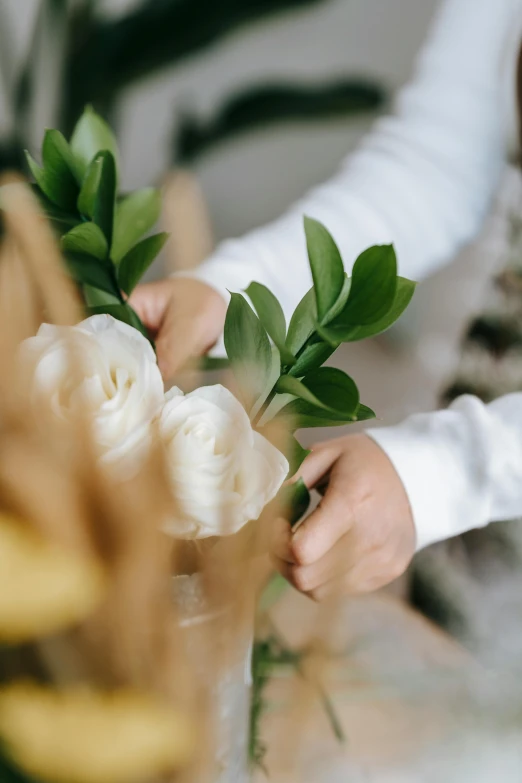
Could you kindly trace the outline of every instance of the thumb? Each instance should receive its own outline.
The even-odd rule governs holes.
[[[350,529],[352,525],[350,510],[350,490],[333,471],[324,496],[319,505],[299,526],[293,535],[291,543],[291,553],[295,561],[302,565],[310,565],[326,555],[332,548]]]

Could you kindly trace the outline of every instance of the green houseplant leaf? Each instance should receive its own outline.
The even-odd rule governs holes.
[[[100,151],[109,151],[117,162],[118,158],[118,151],[116,139],[110,127],[89,105],[85,110],[75,126],[71,139],[71,148],[80,176],[84,177],[91,162]]]
[[[220,143],[245,133],[289,120],[298,121],[318,120],[322,118],[345,117],[375,110],[384,100],[384,91],[378,85],[365,79],[347,77],[319,83],[315,78],[308,84],[303,84],[302,80],[286,83],[268,84],[264,83],[249,85],[246,89],[233,93],[209,119],[207,115],[200,117],[196,114],[184,114],[180,119],[174,142],[174,160],[179,164],[192,163]]]
[[[356,414],[356,421],[363,421],[370,420],[376,418],[375,412],[370,408],[360,403],[357,409]]]
[[[102,151],[95,156],[88,169],[78,199],[78,208],[82,214],[88,217],[98,225],[105,236],[109,248],[112,240],[116,191],[116,169],[113,155],[108,151]]]
[[[294,366],[290,367],[289,374],[295,377],[301,377],[311,370],[323,365],[326,360],[334,353],[335,349],[329,342],[319,341],[306,346],[306,347],[297,360]]]
[[[320,408],[300,399],[295,399],[284,407],[277,416],[284,418],[293,431],[304,428],[326,427],[341,426],[357,421],[356,414],[347,415],[335,414]]]
[[[74,206],[78,193],[79,188],[75,173],[75,164],[69,146],[61,133],[56,130],[47,130],[45,134],[42,149],[43,167],[39,166],[26,151],[26,156],[29,167],[38,185],[49,200],[59,208],[67,210]]]
[[[345,274],[345,277],[342,288],[338,297],[334,304],[321,320],[321,324],[326,325],[336,318],[342,311],[345,306],[348,299],[351,287],[351,278]]]
[[[117,203],[114,221],[114,233],[111,251],[111,258],[115,263],[119,263],[129,250],[142,238],[144,234],[151,230],[158,220],[161,209],[161,196],[160,191],[154,188],[144,188],[129,195]]]
[[[336,326],[332,323],[327,327],[318,327],[318,331],[323,338],[329,341],[332,346],[336,346],[343,342],[354,342],[381,334],[393,325],[407,308],[415,292],[416,283],[401,277],[397,277],[395,296],[391,307],[383,317],[370,324],[355,326]]]
[[[37,198],[41,209],[47,218],[58,232],[60,234],[79,224],[82,220],[76,211],[62,209],[51,202],[42,191],[38,185],[32,185],[32,191]]]
[[[267,333],[279,350],[283,364],[287,365],[291,365],[295,364],[295,358],[285,345],[286,333],[286,323],[284,313],[278,300],[267,287],[257,282],[252,282],[246,290],[246,292],[252,302],[257,314]]]
[[[170,234],[163,232],[144,239],[133,247],[123,258],[117,268],[118,272],[118,279],[121,289],[129,296],[141,278],[163,247]]]
[[[314,288],[312,287],[303,297],[297,306],[291,318],[286,339],[286,347],[295,356],[314,332],[317,319],[317,308]]]
[[[368,248],[360,254],[355,263],[352,271],[350,292],[345,306],[338,316],[330,324],[336,326],[372,324],[385,316],[391,308],[395,298],[397,283],[397,261],[393,245],[382,245]]]
[[[304,224],[308,254],[314,285],[318,317],[320,321],[336,303],[345,283],[345,276],[343,264],[338,248],[329,232],[321,223],[309,217],[304,217]]]
[[[232,293],[226,317],[224,329],[224,339],[226,351],[233,371],[245,402],[248,410],[266,388],[267,379],[271,377],[273,370],[273,355],[269,339],[266,331],[259,319],[245,299],[241,294]]]
[[[287,404],[277,416],[287,417],[294,428],[322,426],[333,426],[356,421],[359,404],[359,393],[355,382],[345,373],[337,368],[329,367],[322,367],[312,371],[300,381],[289,376],[283,376],[278,383],[277,389],[287,393],[292,393],[296,398]]]
[[[305,375],[302,382],[313,395],[321,401],[322,406],[335,413],[341,412],[345,415],[350,415],[355,413],[359,404],[359,391],[353,379],[340,369],[333,367],[320,367]]]
[[[88,285],[117,297],[120,298],[120,293],[113,266],[109,259],[101,260],[92,256],[76,252],[66,252],[65,257],[66,263],[70,274],[79,284]]]
[[[61,243],[62,250],[82,254],[90,255],[97,259],[103,260],[107,258],[108,254],[108,246],[104,235],[99,226],[92,222],[87,222],[78,225],[62,236]]]
[[[290,466],[289,471],[289,476],[293,476],[297,471],[306,458],[311,453],[309,449],[305,449],[293,435],[289,435],[287,446],[285,450],[285,456],[287,457]]]
[[[293,528],[306,512],[310,503],[310,494],[308,488],[301,477],[297,481],[287,485],[280,491],[278,500],[281,505],[281,509]]]

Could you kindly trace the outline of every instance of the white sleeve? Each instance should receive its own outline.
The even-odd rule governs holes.
[[[486,405],[473,396],[461,396],[446,410],[430,413],[414,415],[398,426],[372,430],[367,433],[381,446],[393,463],[404,485],[410,501],[417,533],[417,545],[418,549],[436,541],[452,537],[468,530],[484,526],[490,522],[522,517],[522,393],[512,393]]]
[[[401,274],[419,280],[451,258],[458,248],[476,234],[489,205],[505,158],[505,109],[500,81],[502,57],[520,5],[517,0],[444,0],[418,63],[414,79],[398,96],[394,114],[378,122],[356,153],[349,156],[336,177],[307,196],[279,220],[240,239],[224,242],[195,274],[221,292],[243,290],[253,279],[265,284],[278,296],[288,316],[311,283],[305,249],[302,217],[305,213],[323,222],[334,235],[346,264],[351,266],[357,255],[370,244],[393,242],[397,250]]]

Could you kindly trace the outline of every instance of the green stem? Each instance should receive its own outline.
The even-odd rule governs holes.
[[[268,407],[277,394],[276,390],[277,380],[269,393],[265,401],[257,414],[252,422],[253,429],[256,428],[260,420]]]

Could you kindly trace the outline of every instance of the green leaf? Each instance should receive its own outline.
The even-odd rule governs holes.
[[[35,180],[37,185],[46,196],[50,198],[47,193],[47,188],[45,180],[44,170],[34,159],[26,149],[25,151],[25,155],[27,163],[31,173]]]
[[[301,399],[305,400],[311,404],[321,408],[328,409],[328,406],[324,406],[320,400],[311,392],[307,388],[301,381],[294,377],[287,375],[283,375],[279,379],[276,385],[276,391],[280,394],[290,394]]]
[[[119,297],[119,288],[116,279],[113,265],[107,260],[103,261],[92,256],[84,254],[67,252],[65,258],[69,272],[74,279],[79,283],[83,285],[88,285]]]
[[[322,367],[308,373],[303,379],[303,384],[320,400],[322,404],[333,412],[347,415],[354,414],[359,404],[359,391],[353,379],[340,369],[332,367]]]
[[[71,149],[75,159],[77,168],[82,178],[84,177],[90,164],[96,155],[102,151],[109,151],[117,162],[118,157],[118,151],[116,139],[110,127],[92,108],[87,106],[75,127],[71,139]]]
[[[321,320],[321,324],[326,325],[329,323],[339,315],[345,306],[348,299],[351,287],[351,278],[345,275],[345,277],[341,291],[335,303]]]
[[[62,250],[76,253],[89,255],[101,260],[106,260],[108,252],[108,246],[104,235],[99,227],[92,222],[88,222],[79,224],[67,233],[62,236],[61,243]]]
[[[103,161],[101,157],[97,156],[90,164],[84,178],[82,186],[78,197],[77,204],[78,211],[83,215],[92,219],[94,214],[96,195],[98,190],[100,181]]]
[[[304,296],[296,307],[289,324],[286,342],[286,346],[290,352],[295,356],[313,333],[315,329],[317,318],[317,308],[314,288],[312,287]]]
[[[338,249],[332,237],[326,228],[316,220],[305,216],[304,223],[309,261],[314,285],[318,317],[320,321],[334,305],[342,291],[345,278],[343,263]]]
[[[61,209],[50,201],[41,190],[38,186],[33,185],[32,189],[39,202],[40,207],[46,217],[60,233],[64,232],[77,225],[81,222],[76,210],[74,212]]]
[[[327,342],[322,342],[313,343],[307,346],[303,352],[298,358],[295,365],[289,369],[289,374],[295,377],[301,377],[311,370],[322,366],[327,359],[333,354],[335,348]]]
[[[121,294],[118,290],[118,295],[108,293],[90,285],[83,285],[83,292],[85,303],[88,308],[105,306],[106,305],[120,305],[122,302]]]
[[[304,448],[293,435],[288,435],[288,443],[284,453],[290,463],[289,477],[292,477],[297,471],[306,458],[311,452],[311,451]]]
[[[336,346],[342,342],[352,342],[375,336],[384,332],[393,325],[407,308],[414,294],[416,283],[398,276],[394,300],[392,306],[382,318],[370,324],[357,326],[338,326],[318,327],[318,332],[333,345]]]
[[[359,403],[359,394],[355,382],[345,373],[337,368],[329,367],[323,367],[312,371],[304,377],[302,381],[287,375],[280,378],[276,386],[276,390],[281,393],[292,394],[315,408],[324,410],[332,414],[344,417],[348,416],[353,417]]]
[[[246,290],[246,292],[252,303],[262,324],[270,337],[279,350],[283,364],[292,366],[296,360],[289,350],[285,347],[286,331],[286,323],[283,311],[279,302],[272,292],[265,286],[256,282],[252,282]]]
[[[149,231],[153,228],[159,217],[161,209],[161,195],[159,190],[152,188],[144,188],[131,194],[117,203],[114,221],[114,234],[111,252],[111,258],[117,264],[135,244]]]
[[[357,414],[342,414],[339,412],[333,413],[327,410],[317,407],[302,399],[295,399],[283,407],[277,415],[277,418],[282,418],[286,424],[293,431],[304,428],[327,427],[342,426],[357,421]]]
[[[256,423],[257,428],[262,428],[276,417],[283,408],[290,402],[295,399],[293,395],[287,394],[276,394],[273,398],[263,411],[263,412]]]
[[[277,346],[271,344],[271,365],[270,370],[266,376],[263,388],[257,398],[254,402],[249,412],[250,417],[252,421],[257,420],[258,415],[264,408],[267,401],[281,373],[281,359]],[[259,417],[259,421],[262,415],[262,413]]]
[[[306,512],[310,503],[310,493],[301,477],[295,482],[287,485],[279,492],[279,500],[282,512],[293,528]]]
[[[77,192],[81,178],[79,174],[77,165],[70,147],[64,136],[60,131],[53,129],[49,129],[45,131],[42,149],[42,154],[43,166],[47,174],[67,179],[72,190]]]
[[[266,331],[250,306],[241,294],[232,293],[226,317],[224,329],[224,336],[225,348],[247,409],[257,400],[266,387],[266,383],[271,374],[273,365],[271,345]]]
[[[361,403],[358,407],[356,413],[356,421],[364,421],[376,418],[376,415],[374,411]]]
[[[39,166],[26,151],[26,156],[29,167],[38,185],[50,201],[57,206],[65,210],[74,207],[78,192],[78,185],[74,171],[74,162],[68,145],[62,134],[55,130],[47,130],[45,134],[42,149],[43,167]]]
[[[111,304],[89,307],[88,311],[90,315],[101,314],[107,314],[135,328],[143,334],[148,340],[149,338],[147,330],[132,307],[127,303],[123,303],[119,304]]]
[[[117,268],[120,288],[129,296],[160,251],[169,237],[168,233],[164,232],[149,237],[136,244],[123,258]]]
[[[228,358],[224,357],[218,357],[204,356],[200,358],[199,368],[203,371],[215,371],[228,369],[230,365]]]
[[[382,245],[368,248],[357,258],[352,271],[351,286],[347,303],[341,312],[331,324],[336,326],[372,324],[381,319],[388,313],[394,301],[397,285],[397,261],[393,245]]]
[[[101,228],[110,247],[112,239],[116,188],[116,169],[113,155],[107,151],[101,151],[90,164],[83,183],[78,200],[78,208],[82,214],[90,218]]]
[[[279,573],[275,573],[265,587],[260,597],[257,608],[259,613],[266,613],[273,607],[288,588],[290,583]]]

